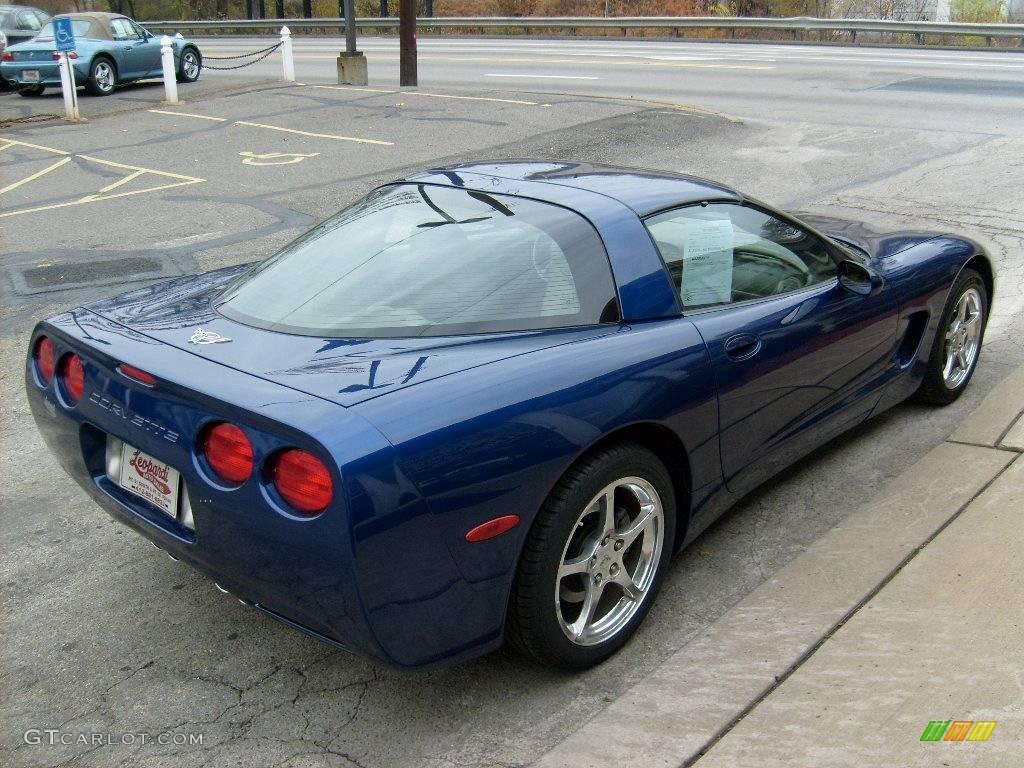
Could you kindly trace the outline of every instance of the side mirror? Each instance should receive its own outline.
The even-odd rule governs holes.
[[[883,280],[877,273],[861,263],[847,258],[838,264],[838,277],[840,285],[852,292],[864,296],[875,295],[880,291],[883,285]]]

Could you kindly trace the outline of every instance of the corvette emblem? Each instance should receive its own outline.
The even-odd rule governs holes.
[[[199,345],[202,344],[230,343],[231,339],[212,331],[206,331],[201,328],[197,328],[193,333],[189,339],[190,343]]]

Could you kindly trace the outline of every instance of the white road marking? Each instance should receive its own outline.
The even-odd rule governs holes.
[[[594,76],[549,75],[533,74],[501,73],[485,73],[484,77],[501,78],[520,78],[543,79],[589,80],[597,80],[601,78]]]

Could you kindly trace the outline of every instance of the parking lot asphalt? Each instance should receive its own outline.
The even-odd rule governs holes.
[[[76,125],[55,122],[0,129],[0,413],[3,447],[0,457],[0,607],[2,614],[0,765],[78,765],[496,766],[528,764],[584,724],[875,494],[881,485],[947,438],[994,384],[1023,361],[1022,264],[1024,194],[1018,182],[1024,140],[1017,136],[946,133],[880,125],[838,127],[799,114],[786,124],[614,99],[458,89],[435,93],[343,89],[325,83],[244,85],[176,106],[148,105]],[[955,230],[976,237],[991,249],[1000,273],[992,323],[975,380],[963,399],[943,410],[903,405],[833,442],[748,498],[677,558],[647,622],[625,651],[596,670],[572,676],[536,669],[506,651],[464,665],[412,674],[385,670],[313,642],[220,594],[207,581],[108,519],[59,470],[38,439],[21,389],[24,346],[35,319],[139,281],[258,259],[384,180],[415,167],[482,157],[544,156],[683,170],[721,180],[783,207],[853,215],[892,227]],[[31,745],[22,736],[29,728],[59,728],[65,732],[203,734],[202,748],[136,743]]]

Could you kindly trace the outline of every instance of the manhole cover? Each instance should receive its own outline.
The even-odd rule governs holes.
[[[127,257],[116,259],[70,262],[14,267],[8,270],[17,294],[26,295],[91,286],[134,282],[179,274],[177,270],[166,264],[162,259],[147,257]]]

